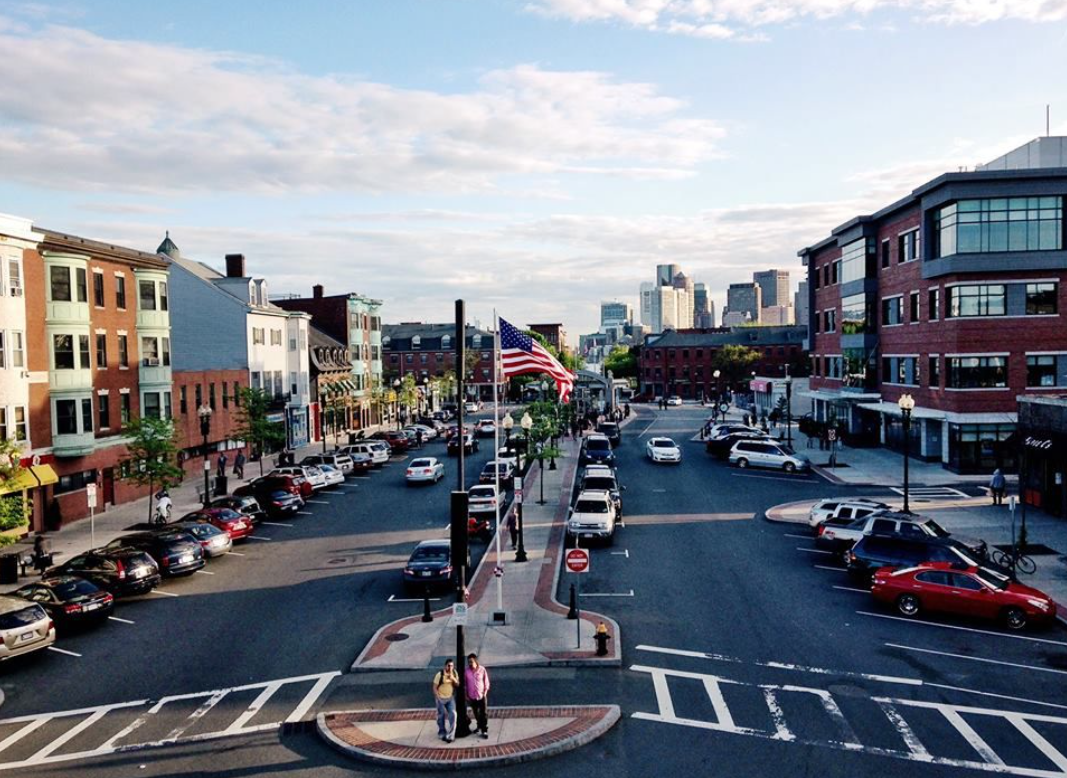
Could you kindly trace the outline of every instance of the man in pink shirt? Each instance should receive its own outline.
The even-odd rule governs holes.
[[[479,732],[483,739],[488,739],[487,702],[487,697],[490,687],[490,680],[486,669],[480,665],[476,654],[472,653],[467,657],[467,667],[465,671],[465,688],[467,700],[474,714]]]

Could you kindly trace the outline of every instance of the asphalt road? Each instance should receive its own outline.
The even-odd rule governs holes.
[[[737,470],[707,457],[698,442],[685,442],[681,466],[653,465],[643,457],[643,444],[652,433],[690,441],[703,417],[699,408],[687,407],[661,412],[641,407],[617,452],[627,520],[613,547],[596,549],[583,589],[582,605],[609,613],[622,624],[625,667],[617,670],[521,669],[495,671],[493,704],[616,702],[625,714],[615,730],[587,747],[549,761],[485,773],[522,776],[657,775],[963,775],[984,772],[1055,777],[1067,773],[1067,634],[1061,628],[1015,636],[987,624],[946,619],[905,623],[879,607],[814,547],[804,527],[769,523],[761,513],[776,503],[848,492],[812,476]],[[88,637],[83,658],[56,656],[4,675],[4,689],[17,686],[1,717],[179,690],[194,691],[343,669],[376,626],[418,606],[385,602],[400,593],[395,571],[416,539],[431,536],[447,517],[445,484],[422,491],[402,488],[396,466],[322,506],[296,528],[278,528],[271,542],[247,543],[227,576],[197,577],[172,588],[184,598],[146,602],[136,625],[110,624],[105,638]],[[272,731],[202,743],[181,744],[24,771],[25,775],[261,775],[312,776],[377,775],[386,771],[346,761],[308,733]],[[416,672],[337,677],[311,710],[364,706],[403,707],[426,705],[426,679]],[[161,624],[148,609],[195,608]],[[313,678],[285,685],[298,706]],[[264,692],[258,687],[233,693],[242,705]],[[207,703],[199,698],[188,701],[185,714]]]

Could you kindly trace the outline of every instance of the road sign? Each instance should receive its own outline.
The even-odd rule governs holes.
[[[830,442],[835,441],[837,437],[837,433],[835,429],[831,428],[827,432],[827,437]]]
[[[514,493],[514,499],[515,503],[521,505],[523,502],[523,493],[522,489],[516,489]]]
[[[566,550],[565,563],[568,571],[574,573],[588,573],[590,565],[590,558],[588,550],[579,548]]]
[[[469,606],[465,603],[455,603],[453,606],[453,611],[451,620],[453,626],[466,626],[467,624]]]
[[[730,407],[728,403],[723,403],[719,406],[719,410],[724,414],[729,411],[729,407]]]
[[[97,485],[94,483],[90,483],[86,485],[86,493],[88,505],[89,508],[93,508],[97,507]]]

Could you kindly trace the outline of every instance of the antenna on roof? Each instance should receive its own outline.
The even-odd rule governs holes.
[[[1046,104],[1046,137],[1050,137],[1050,104]]]

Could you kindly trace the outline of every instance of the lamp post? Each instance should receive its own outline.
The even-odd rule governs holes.
[[[516,562],[523,562],[527,561],[527,556],[524,545],[524,534],[523,505],[520,501],[517,506],[518,542],[515,559]],[[524,412],[523,416],[520,421],[520,427],[525,432],[526,443],[525,454],[529,465],[530,443],[530,431],[533,425],[533,421],[528,412]],[[523,499],[526,498],[524,484],[523,486]]]
[[[901,409],[904,439],[904,459],[903,490],[904,494],[903,513],[907,514],[911,513],[909,503],[909,459],[911,415],[915,405],[915,401],[910,394],[903,394],[898,401],[898,407]]]
[[[399,391],[401,384],[401,380],[398,378],[393,380],[394,396],[394,416],[397,430],[401,429],[400,418],[400,396]]]
[[[791,445],[791,407],[792,385],[792,380],[788,370],[788,366],[786,366],[786,377],[785,381],[787,405],[786,408],[786,435],[787,445]]]
[[[210,486],[209,482],[210,472],[210,461],[208,449],[208,438],[210,430],[210,422],[213,411],[208,404],[202,404],[197,411],[200,422],[200,430],[203,440],[204,462],[204,488],[203,503],[205,508],[209,506],[210,502]]]
[[[506,437],[505,442],[505,448],[510,449],[510,439],[511,431],[514,426],[514,420],[508,411],[501,421],[502,428],[504,429]]]

